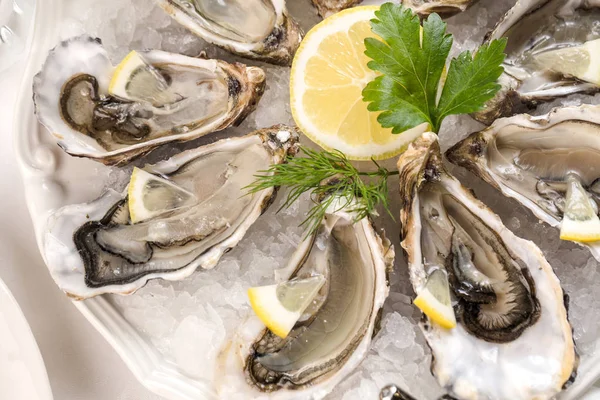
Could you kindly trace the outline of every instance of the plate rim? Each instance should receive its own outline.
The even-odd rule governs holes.
[[[13,335],[19,345],[20,348],[25,347],[27,353],[33,357],[27,364],[29,367],[31,361],[35,366],[35,374],[28,368],[31,376],[36,378],[35,385],[36,394],[41,395],[40,400],[52,400],[54,399],[44,360],[34,335],[28,322],[19,304],[6,283],[0,277],[0,300],[4,299],[6,302],[0,301],[3,306],[4,311],[8,310],[8,312],[1,312],[9,322],[14,322],[9,326],[11,334],[18,330],[19,335]]]

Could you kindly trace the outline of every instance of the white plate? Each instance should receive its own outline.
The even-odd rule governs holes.
[[[0,278],[0,396],[4,399],[52,400],[53,398],[44,363],[36,342],[28,324],[19,306],[4,282]]]
[[[45,0],[38,2],[32,48],[20,93],[15,116],[15,146],[25,186],[28,207],[35,227],[38,246],[49,212],[64,205],[84,202],[97,197],[108,178],[109,169],[96,162],[70,157],[61,151],[38,124],[33,112],[31,85],[33,75],[39,70],[49,51],[58,41],[57,25],[61,19],[61,0]],[[188,399],[198,400],[211,398],[211,391],[205,381],[194,379],[182,373],[137,331],[106,297],[101,296],[74,304],[115,349],[140,382],[150,390],[169,399],[176,400]],[[600,357],[582,359],[576,383],[560,396],[561,400],[578,399],[600,376]]]

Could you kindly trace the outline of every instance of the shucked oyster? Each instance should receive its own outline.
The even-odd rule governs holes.
[[[553,72],[550,66],[536,60],[536,56],[552,50],[579,45],[591,40],[600,38],[600,31],[596,28],[600,17],[600,0],[519,0],[486,38],[486,42],[504,37],[508,37],[507,56],[504,64],[505,72],[500,79],[502,90],[488,104],[485,110],[475,115],[478,120],[490,124],[497,118],[523,112],[541,102],[579,92],[594,92],[600,90],[599,86]]]
[[[412,9],[417,14],[421,16],[426,16],[432,13],[437,13],[443,16],[449,16],[463,11],[471,5],[476,0],[405,0],[403,1],[394,1]],[[321,16],[326,17],[342,10],[362,3],[365,0],[312,0],[314,5],[316,6]],[[369,4],[382,4],[390,0],[382,0],[380,1],[369,1]]]
[[[492,126],[468,137],[448,151],[447,156],[450,161],[466,168],[500,190],[504,195],[514,198],[527,207],[540,219],[553,226],[559,226],[564,216],[568,177],[576,176],[591,198],[600,206],[600,107],[585,105],[580,107],[558,108],[544,116],[534,117],[524,114],[497,120]],[[600,261],[600,242],[586,243],[596,258]]]
[[[264,90],[265,73],[259,68],[215,60],[198,59],[160,51],[151,51],[139,53],[152,67],[151,71],[140,69],[139,73],[132,71],[133,80],[153,79],[152,72],[165,83],[160,104],[114,97],[108,94],[109,83],[115,71],[100,40],[84,35],[63,42],[51,51],[42,69],[34,78],[33,90],[36,114],[39,120],[55,137],[59,146],[72,155],[90,158],[111,165],[122,165],[162,144],[177,141],[187,141],[241,122],[254,109]],[[141,82],[141,90],[150,85],[145,82]]]
[[[298,278],[303,279],[319,274],[326,278],[326,282],[312,303],[286,339],[279,338],[253,319],[241,327],[229,344],[219,369],[227,372],[217,390],[219,398],[322,399],[360,363],[368,351],[378,317],[389,290],[386,271],[393,264],[394,252],[388,241],[379,237],[367,217],[353,224],[353,214],[340,210],[342,203],[333,203],[316,233],[301,243],[286,268],[288,279]]]
[[[194,201],[152,218],[133,224],[127,195],[110,190],[97,200],[88,204],[66,206],[50,216],[43,242],[43,255],[53,277],[61,289],[74,299],[83,299],[105,293],[129,294],[144,286],[148,280],[157,278],[180,280],[192,274],[196,268],[212,269],[225,252],[236,245],[269,204],[276,191],[272,188],[247,196],[244,187],[253,182],[255,174],[271,165],[284,162],[287,155],[296,153],[297,130],[282,126],[276,126],[243,137],[223,140],[210,145],[180,153],[167,160],[145,167],[146,171],[169,180],[172,184],[193,195]],[[159,185],[151,198],[170,200],[173,196],[160,196],[164,188]]]
[[[302,38],[302,31],[296,22],[288,15],[285,4],[285,0],[227,0],[223,1],[207,0],[156,0],[159,5],[172,17],[178,22],[206,41],[226,49],[231,52],[247,57],[286,66],[290,64]]]
[[[399,158],[400,190],[404,204],[401,214],[403,246],[407,253],[411,283],[417,295],[422,291],[430,274],[441,269],[448,275],[458,325],[449,331],[434,323],[428,322],[420,326],[433,353],[432,372],[450,395],[459,399],[516,400],[549,399],[562,390],[575,374],[577,356],[560,283],[539,249],[531,242],[518,238],[504,226],[499,218],[444,169],[437,138],[433,133],[425,133]]]

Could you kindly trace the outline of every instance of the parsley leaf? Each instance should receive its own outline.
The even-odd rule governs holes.
[[[375,14],[376,18],[371,21],[372,31],[384,40],[365,38],[366,54],[372,60],[368,64],[369,69],[382,73],[363,89],[363,100],[369,103],[368,111],[381,112],[377,120],[383,127],[392,128],[392,133],[401,133],[423,123],[428,123],[435,132],[439,131],[443,119],[449,115],[476,112],[483,108],[484,104],[493,97],[500,88],[497,81],[503,71],[504,52],[506,40],[494,41],[480,48],[474,57],[467,50],[451,61],[446,80],[441,88],[440,83],[453,41],[452,35],[446,33],[446,25],[437,14],[431,14],[421,27],[420,19],[407,7],[386,2]]]
[[[482,45],[473,58],[469,51],[464,52],[451,61],[447,79],[443,89],[439,104],[439,112],[442,119],[447,115],[470,113],[480,111],[485,103],[493,97],[502,87],[496,82],[505,69],[501,66],[505,57],[504,50],[506,46],[506,39],[493,41],[488,45]]]

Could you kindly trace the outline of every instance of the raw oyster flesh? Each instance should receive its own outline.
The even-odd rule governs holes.
[[[507,56],[504,64],[505,72],[500,79],[502,90],[488,104],[485,110],[475,115],[477,119],[489,125],[497,118],[525,112],[540,102],[549,101],[555,98],[581,92],[593,92],[600,90],[598,86],[550,71],[547,65],[542,65],[534,59],[536,55],[550,50],[579,45],[591,40],[600,38],[600,32],[597,28],[600,18],[600,0],[519,0],[486,38],[486,42],[504,37],[508,37]]]
[[[451,162],[466,168],[498,189],[505,195],[515,199],[528,208],[540,219],[553,226],[559,226],[563,219],[568,179],[576,177],[596,204],[600,205],[600,107],[585,105],[578,107],[558,108],[543,116],[535,117],[524,114],[498,120],[491,126],[483,131],[472,134],[449,150],[447,156]],[[600,242],[586,243],[596,259],[600,260]]]
[[[289,65],[302,39],[302,31],[299,26],[288,14],[286,9],[285,0],[226,0],[222,1],[206,0],[156,0],[159,5],[175,20],[206,41],[226,49],[231,52],[247,57],[281,65]]]
[[[286,339],[278,338],[253,317],[241,327],[227,346],[228,352],[219,368],[228,373],[217,389],[220,398],[321,399],[358,366],[368,351],[383,304],[388,294],[387,270],[393,265],[394,253],[388,241],[377,234],[370,221],[366,218],[354,223],[354,213],[343,211],[349,209],[347,199],[335,198],[316,233],[310,236],[301,243],[281,275],[290,278],[306,278],[318,274],[326,277],[326,283]]]
[[[255,174],[271,165],[284,162],[287,155],[295,154],[298,132],[294,129],[283,126],[276,126],[239,138],[227,139],[178,154],[167,160],[145,167],[146,171],[164,178],[195,196],[194,203],[133,225],[130,218],[127,195],[110,190],[97,200],[88,204],[66,206],[50,216],[43,240],[43,253],[53,278],[61,289],[74,299],[83,299],[105,293],[129,294],[140,288],[150,279],[180,280],[192,274],[197,267],[206,269],[213,268],[225,252],[236,245],[270,203],[275,193],[273,187],[248,196],[245,187],[253,182]]]
[[[71,155],[86,157],[111,165],[123,165],[164,143],[191,140],[241,122],[254,109],[264,90],[265,72],[259,68],[227,63],[222,61],[195,58],[159,51],[140,52],[144,59],[155,68],[169,85],[165,92],[171,100],[159,105],[144,101],[124,100],[108,95],[108,88],[114,69],[108,55],[99,40],[85,35],[64,41],[51,51],[42,69],[34,78],[33,90],[36,114],[39,120],[53,135],[61,148]]]
[[[565,297],[558,279],[538,247],[533,243],[517,237],[503,225],[500,219],[444,169],[436,134],[426,133],[399,158],[400,192],[404,203],[401,213],[403,248],[407,251],[409,273],[412,286],[417,294],[422,291],[431,272],[442,269],[447,275],[458,325],[449,331],[428,320],[420,326],[433,354],[432,373],[451,396],[461,399],[511,400],[550,399],[564,388],[574,377],[578,360],[565,305]]]

